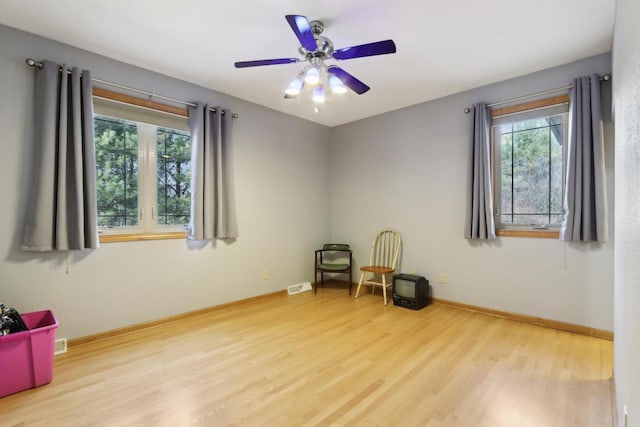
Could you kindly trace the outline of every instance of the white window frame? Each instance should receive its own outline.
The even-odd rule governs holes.
[[[147,240],[185,237],[190,225],[166,225],[158,224],[157,219],[158,208],[157,203],[158,182],[157,171],[157,144],[158,128],[166,128],[188,132],[188,120],[185,114],[168,113],[163,110],[136,106],[136,104],[123,103],[119,100],[114,101],[108,98],[94,96],[95,115],[110,117],[136,124],[138,137],[138,226],[99,227],[100,242],[139,240]]]
[[[545,117],[563,113],[562,193],[559,200],[563,200],[566,175],[566,166],[568,139],[568,95],[562,95],[507,107],[492,109],[491,114],[490,142],[491,146],[491,167],[493,186],[493,196],[494,219],[498,235],[505,235],[518,236],[517,232],[522,231],[527,233],[520,236],[525,237],[535,237],[535,233],[552,231],[556,234],[543,237],[555,237],[560,229],[560,224],[551,224],[539,225],[503,223],[501,208],[502,204],[501,195],[501,151],[500,147],[501,141],[496,138],[497,128],[500,124],[513,123],[524,120]],[[514,231],[516,234],[509,233]]]
[[[168,227],[163,227],[157,224],[156,218],[157,206],[157,166],[156,162],[157,154],[157,134],[158,126],[137,122],[138,134],[138,153],[139,165],[138,188],[139,223],[142,227],[141,231],[156,232]]]

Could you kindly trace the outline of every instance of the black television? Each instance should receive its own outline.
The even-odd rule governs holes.
[[[415,310],[421,309],[431,302],[431,295],[429,283],[427,279],[421,276],[405,274],[398,274],[393,276],[393,301],[395,305]]]

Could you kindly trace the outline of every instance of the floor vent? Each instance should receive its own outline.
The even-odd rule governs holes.
[[[312,290],[311,283],[309,282],[303,282],[305,283],[301,283],[293,285],[288,286],[287,290],[289,295],[299,294],[300,293]]]

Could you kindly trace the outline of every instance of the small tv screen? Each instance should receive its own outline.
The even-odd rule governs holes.
[[[394,292],[399,296],[405,298],[415,299],[416,293],[416,285],[414,281],[409,281],[400,279],[396,279],[395,284]]]

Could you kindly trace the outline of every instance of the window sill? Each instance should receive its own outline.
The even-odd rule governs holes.
[[[526,230],[504,229],[496,229],[496,235],[500,237],[513,237],[536,238],[555,239],[559,239],[559,231],[545,230]]]
[[[187,236],[187,232],[182,231],[178,232],[150,233],[140,233],[118,234],[107,234],[99,235],[100,243],[129,242],[134,241],[163,240],[174,239],[186,239]]]

